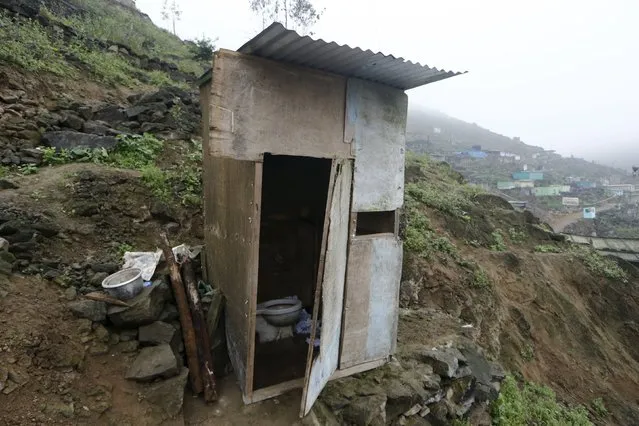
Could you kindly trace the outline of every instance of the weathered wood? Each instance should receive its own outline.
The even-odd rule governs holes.
[[[195,394],[201,393],[203,388],[200,371],[195,332],[193,328],[193,322],[179,268],[174,256],[171,246],[165,233],[161,233],[160,237],[161,241],[161,247],[170,272],[170,279],[180,318],[181,327],[189,372],[190,381],[192,389]]]
[[[346,121],[345,130],[353,140],[353,146],[356,163],[353,184],[353,210],[357,212],[372,211],[392,211],[401,207],[403,202],[405,146],[405,132],[408,100],[406,95],[402,90],[363,80],[352,78],[347,80],[346,103]]]
[[[326,250],[323,268],[324,272],[321,283],[317,283],[318,293],[321,288],[321,325],[320,348],[318,356],[311,362],[307,361],[311,366],[309,371],[307,364],[307,373],[303,395],[301,416],[307,415],[321,391],[338,367],[342,318],[344,288],[346,269],[347,249],[349,237],[350,209],[353,169],[351,160],[341,159],[336,159],[331,179],[334,183],[328,206],[328,213],[325,220],[329,224],[326,239]],[[320,302],[316,299],[313,311],[312,337],[314,335],[319,315]],[[310,345],[309,354],[312,358],[312,345]]]
[[[210,152],[216,156],[258,161],[264,153],[329,158],[351,158],[351,145],[344,142],[344,122],[346,78],[323,72],[281,63],[222,49],[215,53],[212,79],[210,117]]]
[[[347,274],[342,339],[342,350],[340,358],[340,368],[343,369],[392,355],[395,346],[402,260],[402,244],[395,235],[390,233],[355,237],[350,243]]]
[[[217,398],[217,392],[214,372],[213,367],[214,366],[210,340],[197,288],[196,280],[191,261],[187,259],[182,265],[182,271],[183,279],[186,289],[186,293],[192,315],[198,349],[199,362],[202,382],[204,389],[204,397],[206,402],[214,402]]]
[[[103,293],[99,292],[92,292],[84,295],[85,298],[92,300],[99,301],[114,305],[125,307],[129,307],[131,306],[127,303],[118,299],[109,296]]]
[[[255,340],[255,312],[257,284],[261,188],[261,163],[214,157],[205,150],[204,178],[205,238],[208,249],[207,265],[210,282],[222,291],[225,299],[225,325],[230,359],[245,398],[252,392],[253,368],[252,360]]]

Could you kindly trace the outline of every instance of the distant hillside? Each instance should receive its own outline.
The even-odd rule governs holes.
[[[480,145],[483,150],[497,150],[510,152],[521,156],[520,162],[502,166],[498,166],[479,161],[464,165],[462,172],[467,178],[491,185],[500,180],[507,179],[511,172],[518,170],[526,163],[530,169],[545,170],[551,182],[560,182],[569,176],[579,176],[594,180],[605,178],[613,181],[624,180],[627,171],[577,158],[568,158],[552,153],[547,153],[538,159],[533,158],[533,154],[545,152],[543,148],[526,144],[516,137],[511,138],[481,127],[474,123],[469,123],[446,115],[438,111],[421,108],[409,110],[407,126],[407,145],[409,150],[420,153],[437,154],[449,154],[470,149],[475,145]]]

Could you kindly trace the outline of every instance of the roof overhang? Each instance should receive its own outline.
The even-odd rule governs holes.
[[[348,77],[352,77],[370,81],[396,88],[406,90],[452,77],[467,72],[456,72],[430,67],[392,56],[348,46],[300,35],[294,31],[286,29],[282,24],[275,22],[241,47],[238,52],[281,62],[314,69]],[[207,83],[211,77],[210,69],[197,81],[201,85]]]

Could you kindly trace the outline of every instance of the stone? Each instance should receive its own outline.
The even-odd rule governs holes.
[[[5,396],[10,394],[19,388],[19,385],[14,382],[10,380],[7,380],[4,385],[2,392]]]
[[[63,117],[61,121],[61,125],[78,131],[82,131],[83,127],[84,120],[78,116],[73,113],[67,112]]]
[[[54,223],[50,222],[39,222],[30,226],[44,236],[48,238],[54,237],[54,236],[58,235],[60,231],[60,227]]]
[[[458,349],[454,348],[441,348],[439,349],[434,349],[423,351],[421,355],[423,361],[431,365],[436,373],[445,378],[454,378],[458,368],[461,359],[465,363],[465,359]]]
[[[3,103],[8,104],[12,104],[18,102],[19,98],[18,96],[12,93],[0,93],[0,99]]]
[[[23,371],[21,371],[15,368],[9,368],[8,371],[8,379],[16,383],[21,386],[26,384],[29,380],[29,377],[27,373]]]
[[[107,343],[109,340],[110,333],[103,325],[99,324],[94,324],[93,326],[93,330],[95,334],[96,339],[101,342]]]
[[[142,393],[145,400],[161,407],[169,417],[173,418],[177,416],[182,409],[185,389],[189,372],[188,368],[183,367],[178,375],[175,377],[149,385]]]
[[[90,269],[94,272],[103,272],[109,274],[111,274],[117,272],[120,268],[119,264],[113,263],[95,263],[90,265]]]
[[[107,123],[96,121],[89,121],[84,123],[84,132],[96,135],[103,136],[108,135],[113,130],[108,127]]]
[[[10,252],[8,251],[0,250],[0,260],[1,260],[10,264],[12,264],[16,261],[16,257]]]
[[[167,204],[160,201],[152,201],[150,208],[150,212],[151,216],[162,221],[167,222],[178,222],[180,221],[176,218],[176,214]]]
[[[138,339],[141,344],[151,345],[170,344],[173,348],[177,349],[179,337],[177,330],[173,325],[161,321],[157,321],[150,324],[139,327]]]
[[[12,266],[10,263],[3,261],[5,260],[0,260],[0,275],[10,276],[12,273]]]
[[[15,220],[11,220],[6,222],[1,225],[0,226],[0,235],[2,236],[6,236],[14,234],[18,232],[22,229],[25,224],[19,221]]]
[[[41,139],[41,135],[39,131],[35,130],[23,130],[17,133],[18,138],[27,140],[32,141],[38,143]]]
[[[388,421],[392,421],[415,405],[423,400],[424,396],[419,393],[420,389],[417,389],[409,384],[403,382],[399,379],[395,378],[384,384],[384,387],[387,397],[386,408],[386,413]]]
[[[117,345],[120,341],[120,337],[118,334],[114,333],[112,333],[109,338],[109,345],[113,346]]]
[[[140,127],[140,131],[143,133],[149,133],[160,132],[166,129],[166,126],[162,124],[158,123],[154,123],[144,122]]]
[[[0,251],[8,252],[8,251],[10,244],[6,239],[0,237]]]
[[[85,120],[90,121],[88,120],[92,120],[93,116],[93,112],[91,107],[87,106],[79,106],[76,110],[79,115]],[[86,132],[86,128],[85,126],[85,130]]]
[[[32,251],[36,248],[36,244],[35,241],[30,241],[26,242],[21,242],[13,244],[8,248],[11,253],[18,254],[28,253]],[[16,257],[20,257],[18,256],[16,255]]]
[[[101,355],[107,354],[109,351],[109,347],[106,343],[95,342],[88,350],[89,354],[96,356]]]
[[[33,230],[25,229],[21,229],[16,233],[9,235],[5,237],[10,243],[23,243],[31,241],[34,235],[34,231]]]
[[[313,405],[309,414],[302,419],[302,425],[307,426],[340,426],[341,422],[337,418],[330,408],[326,406],[323,402],[318,400]]]
[[[179,319],[179,313],[177,308],[174,304],[170,303],[166,303],[164,309],[160,315],[158,319],[159,321],[166,322],[174,321]],[[212,333],[214,331],[208,330]]]
[[[90,148],[90,149],[101,148],[110,149],[114,148],[117,143],[117,139],[112,136],[101,136],[70,131],[50,131],[52,132],[47,132],[42,135],[42,143],[47,146],[59,149]]]
[[[43,410],[44,413],[51,416],[61,415],[67,418],[73,418],[75,413],[73,402],[69,404],[60,402],[48,402],[45,406]]]
[[[19,150],[21,154],[34,158],[40,161],[42,161],[44,154],[45,153],[41,150],[36,148],[23,148]]]
[[[103,302],[83,299],[71,302],[67,305],[71,311],[76,317],[88,319],[95,322],[101,322],[106,320],[107,311],[106,304]]]
[[[139,342],[136,340],[131,340],[129,341],[122,341],[118,343],[115,347],[116,350],[122,353],[131,353],[137,351],[139,347]]]
[[[350,424],[358,426],[382,426],[386,425],[386,406],[387,398],[383,395],[373,395],[356,398],[343,410],[342,415],[344,419]]]
[[[124,109],[118,106],[114,105],[110,105],[96,110],[93,115],[93,119],[106,122],[112,124],[121,122],[126,121],[126,114]]]
[[[167,343],[163,345],[148,347],[142,349],[126,373],[125,378],[137,381],[150,381],[158,377],[169,378],[175,376],[179,373],[178,361],[175,354],[172,349]]]
[[[150,324],[158,319],[164,307],[165,302],[171,295],[170,290],[166,284],[162,283],[144,288],[140,294],[128,301],[130,307],[111,306],[108,310],[108,317],[115,326],[125,328],[138,327],[142,325]]]
[[[0,179],[0,190],[14,189],[18,189],[20,187],[19,186],[12,182],[8,180],[4,179]]]
[[[137,339],[138,331],[137,329],[130,329],[128,330],[122,330],[119,335],[120,337],[120,341],[125,342],[126,342]]]
[[[114,53],[118,53],[119,51],[119,49],[117,45],[110,45],[107,50],[110,52]]]
[[[44,278],[48,280],[53,280],[61,276],[61,272],[56,270],[51,269],[51,270],[46,271],[43,275],[43,279]]]
[[[139,117],[140,115],[148,113],[160,112],[163,113],[167,111],[166,105],[160,102],[151,103],[138,105],[132,107],[126,110],[127,117],[129,120],[133,120]]]
[[[78,328],[78,332],[82,334],[86,334],[92,331],[92,321],[88,319],[78,319],[76,323]]]
[[[105,272],[98,272],[94,274],[93,274],[88,283],[94,287],[101,287],[103,280],[109,276],[109,274]]]
[[[74,301],[77,296],[77,290],[74,288],[76,287],[68,287],[64,292],[64,298],[69,301]]]
[[[6,367],[0,366],[0,391],[2,391],[6,386],[6,384],[8,380],[8,370]]]

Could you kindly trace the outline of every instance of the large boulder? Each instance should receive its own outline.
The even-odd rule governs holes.
[[[343,418],[351,424],[358,426],[382,426],[386,425],[386,406],[387,398],[383,395],[373,395],[356,398],[352,401],[350,405],[346,408],[342,414]]]
[[[149,385],[143,392],[144,399],[151,403],[161,407],[169,417],[174,418],[179,414],[183,406],[184,394],[189,372],[188,368],[183,367],[178,375],[172,378]]]
[[[70,302],[67,306],[76,317],[88,319],[95,322],[101,322],[106,320],[107,311],[106,304],[103,302],[84,299]]]
[[[125,376],[126,379],[138,381],[150,381],[157,378],[169,378],[177,375],[180,371],[180,367],[178,363],[178,359],[169,344],[162,345],[143,348],[132,364],[129,368]]]
[[[138,296],[126,302],[131,306],[127,307],[111,306],[108,310],[108,317],[115,326],[125,328],[133,328],[153,323],[158,319],[164,308],[165,302],[170,299],[171,295],[169,287],[164,283],[159,283],[145,288]]]
[[[91,148],[89,149],[102,148],[109,149],[114,148],[117,143],[117,139],[112,136],[101,136],[90,134],[80,133],[72,131],[53,131],[44,133],[42,137],[42,143],[46,146],[52,147],[58,149],[67,149],[69,150],[77,148]]]

